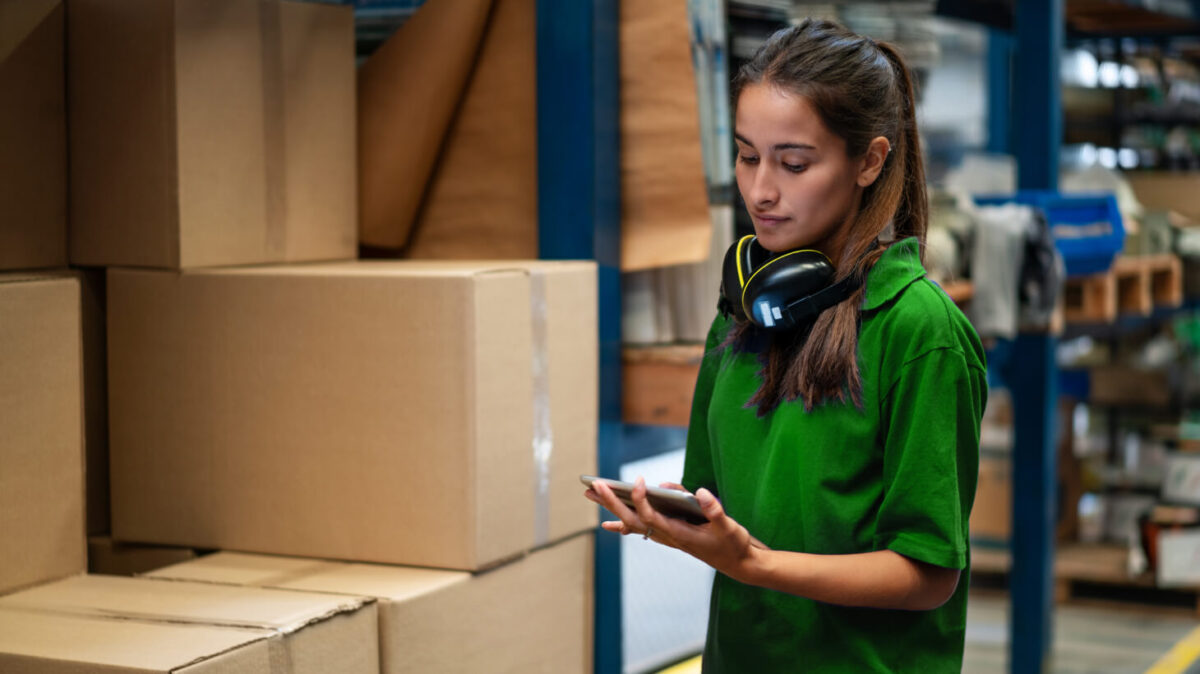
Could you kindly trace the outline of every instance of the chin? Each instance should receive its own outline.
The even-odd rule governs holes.
[[[812,248],[811,243],[802,241],[791,240],[772,235],[771,233],[759,234],[756,232],[757,240],[760,245],[769,252],[777,254],[799,249]]]

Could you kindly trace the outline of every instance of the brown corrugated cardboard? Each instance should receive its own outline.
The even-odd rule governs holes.
[[[534,432],[536,509],[540,517],[535,520],[535,544],[541,545],[596,526],[596,508],[588,501],[579,502],[578,474],[595,474],[598,413],[598,316],[596,304],[597,283],[594,264],[575,261],[504,260],[500,261],[411,261],[405,267],[411,269],[504,269],[517,267],[530,271],[534,364]]]
[[[1193,172],[1130,171],[1122,174],[1129,183],[1137,199],[1147,210],[1158,211],[1174,211],[1194,220],[1200,219],[1200,178]]]
[[[595,267],[592,263],[439,265],[397,262],[351,263],[174,272],[111,270],[108,284],[113,535],[119,540],[475,570],[496,563],[546,541],[594,526],[595,509],[579,503],[577,474],[595,461]],[[551,367],[536,385],[533,306],[539,284],[547,301],[544,340]],[[538,406],[549,407],[550,447],[534,429]]]
[[[1000,543],[1007,544],[1011,536],[1012,500],[1011,457],[1009,452],[984,452],[980,454],[978,483],[974,503],[970,516],[969,529],[972,540],[987,543]]]
[[[28,674],[84,674],[98,672],[113,674],[181,673],[186,674],[273,674],[270,644],[271,631],[264,629],[217,627],[201,625],[135,621],[0,609],[0,671]]]
[[[538,254],[536,54],[536,10],[534,0],[495,0],[474,68],[424,195],[424,201],[405,249],[404,257],[418,259],[536,258]]]
[[[435,168],[442,145],[470,77],[493,3],[489,0],[461,0],[457,2],[427,2],[366,61],[358,72],[358,103],[360,187],[360,240],[371,247],[401,249],[407,242],[429,180]]]
[[[8,0],[0,5],[0,112],[0,270],[60,267],[67,263],[67,221],[65,72],[64,67],[64,8],[60,0]]]
[[[0,507],[0,592],[81,572],[85,569],[84,543],[82,402],[80,308],[79,281],[73,277],[0,275],[0,391]]]
[[[0,605],[3,609],[94,617],[270,630],[274,635],[270,645],[276,660],[286,665],[276,670],[293,674],[325,674],[331,672],[372,674],[379,669],[375,603],[363,597],[201,583],[84,574],[0,598]]]
[[[708,207],[707,186],[703,170],[696,88],[691,54],[687,4],[685,0],[620,3],[619,38],[620,46],[621,208],[622,212],[621,269],[629,271],[707,260],[712,229]]]
[[[105,0],[79,0],[68,7],[68,38],[71,153],[71,262],[83,265],[123,265],[177,268],[354,257],[357,208],[352,10],[348,7],[296,2],[242,2],[238,0],[132,0],[116,3]]]
[[[313,560],[230,553],[218,553],[153,572],[154,577],[272,587],[375,597],[379,602],[381,669],[385,673],[462,672],[494,671],[499,667],[507,672],[591,672],[592,564],[593,535],[589,532],[535,552],[526,557],[481,574],[413,568],[322,562]],[[520,607],[520,619],[513,619],[513,607]]]
[[[195,558],[197,553],[189,548],[122,543],[116,542],[107,536],[88,536],[88,573],[107,575],[136,575]]]

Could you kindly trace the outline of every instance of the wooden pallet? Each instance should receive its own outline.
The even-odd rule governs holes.
[[[1127,550],[1124,546],[1101,544],[1061,544],[1056,552],[1054,568],[1055,598],[1057,602],[1101,602],[1160,609],[1169,608],[1187,610],[1200,616],[1200,588],[1157,588],[1152,573],[1148,572],[1131,578],[1126,570]],[[990,585],[998,579],[1006,580],[1011,567],[1009,551],[975,546],[972,550],[972,574],[978,580]]]
[[[1141,256],[1118,256],[1109,271],[1097,274],[1068,278],[1064,290],[1064,317],[1067,322],[1100,323],[1112,322],[1120,315],[1149,315],[1155,308],[1180,306],[1183,298],[1182,264],[1179,257],[1171,254]]]

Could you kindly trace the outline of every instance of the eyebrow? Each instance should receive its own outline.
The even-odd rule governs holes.
[[[789,150],[816,150],[815,146],[799,143],[780,143],[772,146],[772,150],[776,151]],[[733,135],[739,141],[752,147],[755,145],[743,136],[735,132]]]

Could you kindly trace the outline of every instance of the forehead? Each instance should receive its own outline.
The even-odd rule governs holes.
[[[807,144],[820,148],[840,144],[842,140],[829,130],[806,97],[764,83],[757,83],[746,86],[739,95],[735,114],[734,132],[761,149],[783,143]]]

